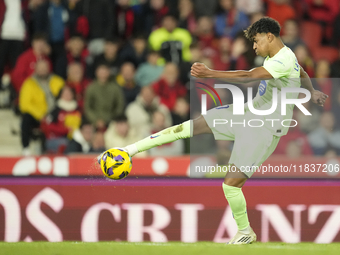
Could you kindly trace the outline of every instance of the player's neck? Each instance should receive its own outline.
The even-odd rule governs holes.
[[[272,48],[270,52],[269,53],[269,57],[272,58],[274,56],[285,46],[281,40],[282,39],[278,39],[276,40],[274,41],[276,42],[273,42]]]

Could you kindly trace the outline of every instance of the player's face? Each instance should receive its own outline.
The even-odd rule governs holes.
[[[256,55],[258,55],[264,57],[268,56],[269,52],[269,39],[267,35],[268,34],[263,33],[259,33],[255,35],[253,41],[253,48],[255,51]]]

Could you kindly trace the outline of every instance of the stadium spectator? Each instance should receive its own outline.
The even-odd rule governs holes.
[[[82,64],[81,64],[77,62],[72,62],[74,63],[70,63],[67,67],[67,77],[66,84],[73,89],[74,89],[76,96],[77,103],[80,110],[83,111],[84,103],[84,98],[85,90],[89,84],[90,82],[89,80],[84,77],[84,70]]]
[[[197,24],[193,8],[193,4],[192,0],[179,0],[178,3],[179,18],[178,27],[186,29],[192,34],[195,32]]]
[[[164,68],[164,70],[160,80],[156,81],[152,86],[155,92],[160,98],[162,103],[167,106],[169,110],[173,110],[175,104],[178,97],[182,97],[186,95],[187,91],[185,87],[181,84],[178,78],[179,76],[179,71],[177,65],[176,65],[172,63],[167,63]]]
[[[35,32],[47,34],[49,42],[51,46],[51,58],[54,69],[59,58],[65,58],[66,52],[64,46],[66,37],[65,33],[68,28],[69,15],[68,10],[64,5],[61,0],[47,0],[45,3],[38,7],[34,14],[35,17],[34,22],[35,22],[34,26]],[[55,68],[54,71],[56,72]]]
[[[19,100],[19,108],[22,114],[21,136],[21,140],[23,148],[23,155],[29,155],[29,142],[33,134],[33,129],[38,128],[43,117],[54,109],[56,98],[64,85],[64,80],[58,76],[51,74],[49,68],[49,63],[45,60],[41,60],[36,63],[34,75],[25,80],[20,91]]]
[[[157,80],[158,80],[162,73],[164,67],[160,65],[158,65],[158,61],[160,57],[158,52],[154,51],[150,51],[147,56],[147,61],[139,66],[136,73],[135,78],[136,83],[140,85],[141,87],[149,85]]]
[[[246,14],[241,11],[237,10],[235,7],[235,0],[220,0],[219,2],[222,11],[216,16],[215,27],[215,31],[217,36],[227,36],[233,38],[235,38],[239,32],[243,31],[245,29],[249,26],[249,20]]]
[[[321,116],[319,127],[308,135],[308,139],[311,145],[315,155],[324,155],[326,151],[330,148],[334,149],[339,156],[340,152],[340,131],[334,129],[335,123],[334,115],[330,112],[324,111]]]
[[[22,15],[22,5],[20,0],[6,0],[2,2],[0,8],[0,17],[2,17],[0,20],[0,80],[3,75],[5,67],[8,62],[10,69],[13,69],[19,56],[23,51],[24,47],[24,43],[26,32],[25,21]],[[0,89],[1,87],[1,80],[0,82]]]
[[[26,1],[26,5],[27,4],[24,14],[26,22],[27,20],[26,26],[27,32],[26,34],[27,38],[27,42],[31,40],[32,39],[31,36],[34,35],[35,31],[35,16],[36,10],[47,0],[29,0],[28,4]],[[21,2],[24,3],[25,3],[25,1]]]
[[[196,17],[207,16],[212,16],[216,14],[216,10],[218,6],[218,0],[209,0],[209,4],[207,4],[207,0],[194,0],[194,9],[195,15]]]
[[[98,55],[104,52],[104,48],[105,38],[112,36],[114,24],[114,1],[108,0],[80,0],[75,7],[80,19],[81,18],[88,24],[89,28],[88,40],[89,38],[88,48],[91,55]]]
[[[68,144],[65,150],[65,154],[76,153],[88,153],[93,152],[92,143],[94,136],[95,132],[94,128],[90,122],[89,122],[84,118],[83,117],[82,122],[80,128],[74,131],[73,134],[72,139]]]
[[[169,11],[169,7],[165,4],[165,0],[151,0],[149,1],[148,1],[142,5],[142,9],[137,26],[137,30],[140,31],[144,31],[148,36],[154,30],[160,28],[162,23],[162,19]]]
[[[307,5],[307,12],[309,17],[313,20],[318,22],[323,25],[329,25],[333,23],[336,17],[339,12],[339,3],[338,1],[330,0],[305,0],[305,1]]]
[[[133,33],[135,30],[135,25],[136,19],[135,14],[133,10],[130,6],[130,0],[117,0],[115,5],[114,12],[114,28],[113,26],[114,32],[113,30],[114,35],[124,40],[130,39],[132,37]]]
[[[287,145],[286,148],[285,152],[285,156],[289,159],[298,159],[304,156],[302,152],[302,147],[298,140],[290,140]],[[299,140],[301,140],[300,138]]]
[[[116,77],[116,82],[122,87],[126,105],[127,105],[135,100],[140,91],[140,86],[136,83],[134,79],[135,73],[135,69],[134,65],[130,62],[127,62],[122,65],[119,73]]]
[[[67,63],[76,62],[78,62],[82,64],[85,69],[86,66],[86,59],[89,55],[89,53],[86,47],[86,45],[83,37],[79,35],[74,35],[68,40],[66,44],[67,54]]]
[[[214,23],[212,18],[208,16],[203,16],[199,18],[197,22],[197,26],[195,31],[195,35],[197,38],[198,44],[200,48],[203,52],[204,57],[212,57],[216,55],[218,46],[218,41],[215,36],[214,31]]]
[[[190,119],[189,104],[185,98],[181,97],[177,99],[173,110],[171,113],[171,114],[173,125],[178,125]]]
[[[127,117],[124,115],[120,116],[118,116],[115,120],[110,122],[108,129],[106,130],[104,134],[105,144],[105,148],[108,149],[115,147],[124,147],[141,139],[144,137],[143,135],[137,127],[133,128],[129,125]],[[143,156],[147,156],[146,152],[145,151],[142,155]]]
[[[56,106],[52,112],[46,116],[42,122],[41,127],[45,135],[46,141],[46,148],[47,152],[59,153],[63,153],[69,141],[72,137],[74,130],[79,129],[81,122],[81,113],[78,109],[77,102],[75,98],[75,91],[68,86],[64,86],[60,93],[59,98],[56,102]]]
[[[34,73],[35,69],[35,65],[37,61],[43,59],[49,61],[49,65],[50,71],[52,66],[49,60],[48,56],[50,52],[50,47],[48,44],[45,36],[41,34],[36,34],[33,38],[32,43],[32,47],[20,55],[17,61],[14,69],[11,74],[11,81],[16,91],[19,92],[24,80]]]
[[[250,15],[250,23],[252,24],[259,20],[265,16],[263,12],[256,12]]]
[[[66,9],[67,8],[69,16],[68,26],[69,30],[68,32],[69,36],[77,35],[77,34],[82,36],[85,38],[87,38],[89,32],[88,29],[88,24],[87,20],[83,23],[84,17],[79,17],[76,7],[77,3],[81,0],[67,0],[67,4],[65,4]]]
[[[334,28],[332,28],[332,25],[334,25],[335,20],[339,11],[339,1],[329,0],[306,0],[307,8],[307,15],[310,19],[319,23],[322,27],[322,42],[323,44],[327,44],[331,43],[334,39],[333,38],[333,32]]]
[[[160,97],[156,96],[152,88],[148,86],[146,86],[141,89],[141,93],[137,96],[136,100],[128,105],[126,109],[126,115],[128,118],[129,123],[132,128],[138,129],[140,133],[144,136],[150,133],[151,128],[152,118],[152,114],[157,111],[162,112],[165,117],[166,126],[171,126],[172,122],[170,113],[167,107],[160,103]]]
[[[142,36],[135,36],[130,42],[126,44],[126,46],[122,48],[120,56],[120,59],[122,63],[127,62],[131,62],[137,67],[146,61],[147,51],[147,43],[146,39]]]
[[[64,78],[66,78],[67,72],[67,65],[73,62],[78,62],[82,64],[84,70],[86,70],[87,63],[87,59],[89,56],[89,52],[86,47],[84,40],[80,35],[74,35],[67,41],[66,46],[67,54],[62,57],[58,58],[58,61],[56,62],[55,73]]]
[[[211,60],[214,64],[214,68],[216,68],[218,70],[227,70],[228,66],[229,68],[230,60],[230,56],[232,44],[233,40],[229,37],[221,37],[218,41],[217,49],[217,53],[212,56],[211,59]]]
[[[297,46],[299,45],[303,45],[305,44],[299,36],[299,30],[297,21],[290,19],[285,21],[283,29],[283,34],[281,38],[282,38],[283,43],[293,51],[294,51]]]
[[[239,10],[243,12],[248,15],[253,15],[251,14],[262,12],[263,10],[263,0],[237,0],[236,2],[235,0],[236,8]]]
[[[117,75],[118,73],[121,62],[119,58],[118,52],[119,50],[119,41],[113,38],[107,38],[105,41],[104,49],[103,53],[95,57],[91,67],[90,66],[91,72],[91,78],[95,78],[95,71],[100,64],[105,64],[109,66],[110,68],[110,74],[113,76]]]
[[[248,68],[248,63],[243,55],[247,49],[245,40],[243,37],[239,37],[232,43],[231,39],[227,37],[222,37],[219,42],[219,52],[211,59],[214,64],[214,68],[221,70],[243,70]]]
[[[178,64],[182,61],[190,61],[191,57],[190,50],[190,45],[192,41],[191,34],[185,29],[177,27],[177,23],[178,21],[176,15],[167,14],[162,21],[162,27],[152,32],[149,37],[149,43],[152,50],[160,51],[161,55],[166,61],[170,61]]]
[[[329,111],[331,110],[332,100],[332,96],[331,98],[333,88],[332,81],[330,78],[330,63],[326,60],[319,60],[316,65],[315,76],[318,79],[315,79],[315,88],[330,96],[324,105],[324,110]]]
[[[84,113],[87,118],[98,130],[103,131],[105,130],[109,122],[116,117],[122,114],[125,106],[124,97],[121,87],[110,79],[110,70],[108,65],[102,64],[97,67],[96,72],[96,78],[87,88],[85,93],[84,106]]]
[[[156,147],[153,148],[149,150],[149,155],[152,156],[178,156],[183,154],[184,152],[184,140],[178,140],[171,143],[169,143]],[[152,118],[152,125],[151,134],[157,133],[158,132],[168,127],[166,124],[165,117],[162,112],[157,111],[153,113]]]
[[[301,44],[296,46],[294,52],[299,63],[311,78],[314,78],[315,74],[314,67],[314,62],[310,54],[306,45]]]
[[[282,27],[287,19],[295,19],[296,15],[293,7],[289,4],[289,0],[265,0],[265,2],[267,6],[267,11],[266,16],[273,18],[278,21],[281,26]]]
[[[46,1],[44,0],[29,0],[28,7],[30,9],[33,11],[34,11],[41,5]]]
[[[98,153],[105,151],[105,146],[104,133],[100,131],[96,131],[94,134],[94,136],[92,142],[92,148],[91,152]]]

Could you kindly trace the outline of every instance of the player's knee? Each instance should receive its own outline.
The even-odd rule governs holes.
[[[234,187],[241,188],[243,185],[245,181],[244,179],[234,178],[225,178],[223,183],[226,185]]]
[[[192,134],[195,135],[203,134],[212,133],[211,129],[210,128],[206,122],[206,121],[202,115],[201,116],[192,121],[193,129],[193,130]]]

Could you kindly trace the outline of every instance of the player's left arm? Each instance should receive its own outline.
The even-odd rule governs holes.
[[[300,73],[301,83],[302,87],[303,87],[311,92],[311,98],[312,102],[320,106],[324,106],[324,104],[326,100],[328,97],[329,96],[320,91],[314,89],[311,81],[309,76],[301,66],[300,67]]]
[[[191,75],[198,78],[212,78],[221,79],[225,81],[238,84],[251,82],[265,80],[273,79],[273,77],[264,67],[260,67],[254,68],[248,71],[239,70],[237,71],[219,71],[208,68],[205,64],[201,63],[194,63],[191,68]]]

